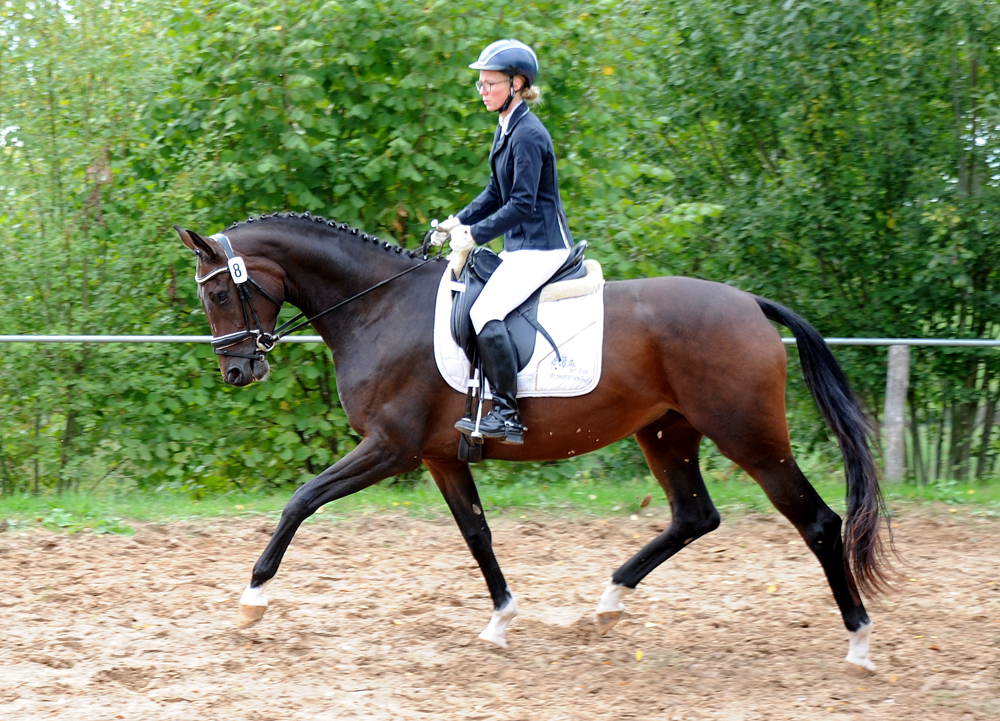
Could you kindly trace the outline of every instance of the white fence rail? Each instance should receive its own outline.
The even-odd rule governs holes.
[[[0,335],[0,342],[51,343],[209,343],[213,338],[209,335]],[[313,335],[311,336],[289,336],[282,338],[280,342],[311,343],[322,343],[322,337]]]
[[[29,343],[209,343],[212,339],[211,335],[0,335],[0,343],[22,342]],[[862,338],[832,337],[824,339],[828,345],[885,346],[903,345],[908,346],[974,347],[1000,347],[1000,340],[962,339],[894,338]],[[285,343],[322,343],[322,337],[314,335],[284,336],[280,342]],[[796,344],[795,338],[782,338],[782,342],[788,345]]]
[[[905,471],[905,415],[906,391],[909,381],[909,346],[999,348],[1000,340],[903,338],[849,338],[833,337],[824,339],[828,345],[889,346],[884,416],[882,432],[886,443],[885,462],[885,480],[890,481],[901,481]],[[0,335],[0,343],[209,343],[213,337],[209,335]],[[281,338],[282,343],[322,343],[322,337],[301,335]],[[795,338],[782,338],[783,343],[793,346],[796,342]]]
[[[937,339],[915,338],[842,338],[834,337],[824,339],[828,345],[888,346],[943,346],[966,347],[1000,347],[1000,340],[964,339]],[[794,338],[782,338],[783,343],[794,345],[796,342]]]

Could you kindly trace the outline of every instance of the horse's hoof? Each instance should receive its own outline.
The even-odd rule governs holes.
[[[261,606],[240,604],[237,622],[237,628],[246,628],[251,626],[261,620],[267,610],[267,606]]]
[[[875,671],[875,666],[869,658],[869,650],[871,637],[873,629],[873,623],[869,620],[853,632],[849,632],[850,643],[849,650],[844,663],[844,671],[846,675],[856,678],[863,678],[873,675]]]
[[[479,634],[477,638],[489,644],[505,649],[510,646],[503,635],[494,634],[488,633],[489,629],[487,629]]]
[[[612,580],[608,582],[597,605],[596,614],[596,625],[598,634],[602,636],[617,624],[624,612],[625,606],[622,600],[626,595],[633,593],[635,589],[616,583]]]
[[[478,636],[481,641],[503,648],[509,648],[505,636],[507,627],[518,613],[518,606],[515,598],[512,594],[508,601],[502,608],[494,610],[488,625]]]
[[[596,626],[598,634],[603,636],[615,626],[622,617],[624,612],[619,609],[614,611],[607,611],[596,613]]]
[[[843,668],[845,674],[850,677],[857,678],[864,678],[872,676],[875,674],[874,668],[868,668],[845,660]]]

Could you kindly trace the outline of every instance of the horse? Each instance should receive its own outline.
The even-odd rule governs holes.
[[[890,585],[886,515],[871,445],[875,432],[839,365],[816,329],[784,306],[729,286],[683,276],[606,282],[602,374],[595,390],[576,397],[524,398],[520,405],[527,431],[523,446],[485,440],[484,457],[514,461],[548,461],[579,456],[633,435],[670,504],[671,524],[614,572],[600,596],[596,612],[597,632],[604,635],[622,618],[625,597],[660,564],[721,524],[698,467],[699,445],[704,436],[759,484],[771,502],[795,527],[823,568],[849,637],[844,672],[857,677],[875,672],[868,652],[873,625],[861,598],[883,594]],[[506,648],[506,629],[517,612],[517,602],[494,555],[490,528],[468,463],[457,459],[460,435],[453,425],[464,413],[465,395],[449,387],[436,368],[432,344],[434,301],[445,266],[443,258],[406,250],[341,223],[308,214],[278,213],[242,221],[209,238],[174,225],[183,243],[197,255],[196,278],[224,382],[237,387],[265,379],[270,368],[265,356],[288,325],[275,329],[282,304],[295,305],[331,350],[341,404],[361,443],[292,494],[241,598],[237,624],[243,628],[261,620],[268,606],[265,592],[300,524],[326,504],[424,464],[443,496],[485,580],[493,602],[492,616],[479,639]],[[827,506],[800,470],[792,453],[785,408],[787,352],[772,321],[788,328],[796,338],[803,376],[843,453],[847,488],[846,523]]]

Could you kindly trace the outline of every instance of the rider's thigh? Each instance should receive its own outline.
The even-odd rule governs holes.
[[[566,248],[556,250],[522,250],[501,253],[502,261],[488,281],[470,311],[470,316],[477,335],[490,320],[501,320],[529,297],[556,272],[567,259],[570,251]]]

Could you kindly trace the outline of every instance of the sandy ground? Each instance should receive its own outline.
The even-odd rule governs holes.
[[[484,584],[451,519],[422,520],[390,512],[336,523],[320,522],[302,527],[269,591],[272,606],[261,624],[240,632],[233,623],[240,593],[273,525],[261,519],[142,526],[134,537],[62,535],[39,531],[0,533],[0,568],[7,580],[0,589],[0,719],[506,719],[810,719],[850,713],[878,719],[995,719],[1000,717],[1000,522],[937,508],[903,508],[896,531],[898,546],[909,562],[897,596],[868,606],[876,625],[872,653],[878,674],[862,681],[841,674],[847,638],[818,565],[788,524],[776,514],[729,517],[720,529],[664,564],[628,599],[626,618],[604,639],[593,632],[593,608],[609,574],[666,523],[668,510],[654,510],[631,519],[494,518],[495,551],[522,607],[504,651],[475,640],[492,610]]]

